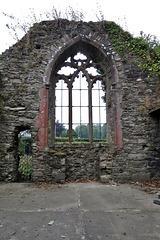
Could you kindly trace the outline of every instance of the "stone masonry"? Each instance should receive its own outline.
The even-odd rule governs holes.
[[[42,22],[34,25],[26,35],[18,42],[0,56],[0,128],[1,132],[0,136],[0,181],[17,181],[18,157],[18,152],[17,148],[18,140],[18,133],[25,129],[30,129],[33,138],[32,145],[32,159],[33,157],[32,181],[48,181],[64,183],[66,181],[81,179],[100,179],[102,183],[111,180],[124,182],[129,181],[142,181],[160,178],[160,156],[159,152],[160,146],[159,116],[160,98],[160,85],[157,78],[150,77],[141,70],[134,60],[134,57],[129,56],[129,61],[124,61],[115,51],[108,36],[106,28],[101,22],[95,23],[77,22],[60,19],[60,20]],[[107,75],[107,143],[75,143],[53,144],[50,136],[51,131],[52,105],[50,100],[52,93],[52,80],[54,77],[54,72],[71,53],[78,51],[83,52],[87,51],[97,64],[104,70]]]

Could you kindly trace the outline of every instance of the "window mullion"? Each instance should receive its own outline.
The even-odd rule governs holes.
[[[101,139],[101,109],[100,96],[100,85],[99,87],[100,81],[98,81],[98,95],[99,109],[99,139]]]
[[[55,104],[56,99],[55,94],[55,90],[56,84],[54,84],[54,88],[52,89],[54,89],[53,94],[53,109],[52,107],[53,114],[53,118],[51,115],[51,119],[53,119],[50,121],[54,123],[50,125],[53,126],[52,132],[51,135],[51,139],[52,137],[51,142],[54,143],[55,143],[55,121],[56,117],[55,116],[56,112],[55,114],[56,108],[56,102]]]
[[[70,84],[69,89],[69,141],[71,144],[72,140],[72,87]]]
[[[79,85],[80,91],[80,137],[82,137],[82,131],[81,127],[82,123],[82,111],[81,113],[82,109],[81,106],[82,108],[81,103],[82,99],[81,98],[81,90],[82,92],[81,85],[81,72],[79,73],[80,87]]]
[[[89,141],[92,145],[93,139],[93,126],[92,121],[93,123],[92,116],[92,87],[90,83],[89,86],[88,91],[88,95],[89,109]]]

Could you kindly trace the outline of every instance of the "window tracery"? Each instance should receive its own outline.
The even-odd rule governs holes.
[[[91,144],[95,139],[99,140],[106,139],[106,103],[103,101],[105,93],[102,89],[102,83],[104,90],[106,86],[105,81],[106,77],[105,74],[101,74],[97,67],[96,63],[87,55],[85,55],[78,51],[78,53],[67,58],[55,73],[54,82],[53,81],[54,101],[53,106],[54,110],[53,133],[53,141],[54,143],[57,137],[68,137],[70,143],[77,139],[88,139]]]

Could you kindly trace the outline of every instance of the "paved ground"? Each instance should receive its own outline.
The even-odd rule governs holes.
[[[139,190],[134,186],[125,184],[120,186],[112,185],[103,185],[99,183],[90,182],[92,183],[74,183],[59,185],[39,186],[35,184],[21,183],[0,183],[0,240],[31,240],[35,239],[42,240],[83,240],[133,240],[156,240],[160,239],[160,205],[156,205],[152,202],[158,197],[154,194],[148,194]]]

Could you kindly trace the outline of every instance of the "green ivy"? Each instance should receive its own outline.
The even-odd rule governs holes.
[[[32,156],[28,155],[25,155],[21,157],[20,160],[18,170],[20,174],[22,179],[29,180],[31,176],[32,170]]]
[[[149,35],[147,36],[141,32],[141,36],[137,38],[133,38],[133,36],[129,33],[125,31],[119,26],[112,22],[105,21],[104,24],[106,31],[109,35],[110,40],[115,50],[126,60],[130,57],[128,56],[134,56],[136,60],[139,67],[141,67],[142,71],[146,71],[149,75],[160,76],[160,45],[156,38]]]

